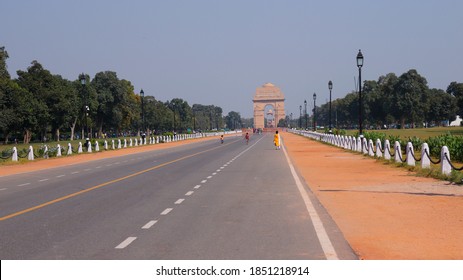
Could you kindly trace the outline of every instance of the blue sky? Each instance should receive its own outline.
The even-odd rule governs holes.
[[[84,72],[93,77],[97,72],[109,70],[117,72],[119,78],[132,81],[137,93],[143,88],[146,95],[153,95],[162,102],[176,97],[186,99],[190,105],[197,103],[222,107],[225,114],[233,110],[241,113],[242,117],[252,117],[252,100],[256,88],[268,82],[278,85],[286,96],[285,108],[287,113],[299,114],[299,107],[306,99],[311,105],[313,92],[318,94],[317,104],[325,103],[329,99],[328,81],[333,80],[333,99],[341,97],[354,90],[354,79],[358,74],[355,58],[360,48],[366,60],[361,74],[364,80],[375,80],[381,75],[393,72],[399,75],[414,68],[427,79],[430,87],[445,89],[453,81],[463,82],[463,1],[440,0],[416,1],[405,0],[371,1],[312,1],[308,0],[262,1],[241,0],[227,1],[212,0],[180,1],[130,1],[90,0],[70,1],[48,0],[34,1],[2,0],[0,46],[5,46],[10,56],[7,62],[9,72],[15,77],[16,70],[25,70],[33,60],[38,60],[45,68],[70,80],[77,79],[79,73]]]

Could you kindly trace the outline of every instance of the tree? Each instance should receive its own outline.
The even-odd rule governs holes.
[[[0,46],[0,80],[5,79],[9,80],[11,78],[7,69],[7,65],[6,61],[9,57],[9,56],[3,45],[1,48]]]
[[[226,117],[225,115],[225,123],[228,129],[234,130],[241,125],[241,118],[240,113],[234,111],[230,111]]]
[[[396,119],[400,120],[401,128],[405,128],[405,122],[408,121],[414,127],[415,123],[424,120],[424,114],[425,104],[422,102],[424,98],[423,95],[429,90],[426,79],[420,75],[416,70],[412,69],[400,76],[395,86],[391,97],[393,103],[392,112]]]
[[[456,98],[457,107],[458,107],[457,113],[459,116],[463,116],[463,83],[451,82],[447,89],[447,92]]]

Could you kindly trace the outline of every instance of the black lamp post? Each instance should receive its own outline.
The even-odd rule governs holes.
[[[299,106],[300,110],[300,115],[299,122],[299,126],[302,130],[302,105]]]
[[[140,92],[141,99],[141,103],[142,117],[142,133],[143,141],[146,136],[145,123],[144,106],[144,92],[142,88]]]
[[[308,101],[304,100],[304,104],[305,108],[304,112],[305,116],[305,129],[309,128],[308,127],[307,111],[307,102]]]
[[[84,111],[84,123],[85,123],[83,139],[85,135],[86,145],[87,149],[88,149],[89,141],[90,141],[88,135],[89,137],[88,128],[88,119],[87,117],[89,109],[88,104],[87,95],[85,90],[86,80],[86,76],[83,72],[79,75],[79,79],[81,83],[82,87],[82,93],[84,101],[84,105],[83,109]]]
[[[313,130],[316,131],[316,93],[313,94],[314,104],[314,117],[313,126],[314,126]]]
[[[293,113],[290,113],[290,128],[292,128],[292,123]]]
[[[362,118],[362,90],[361,69],[363,65],[364,59],[363,55],[361,52],[361,50],[359,50],[359,51],[356,58],[357,66],[359,70],[359,137],[362,138],[363,138]],[[362,140],[362,144],[363,146],[363,142]]]
[[[328,86],[330,93],[329,110],[329,133],[332,133],[332,118],[331,120],[332,116],[332,100],[331,96],[333,85],[332,81],[331,80],[328,82]]]

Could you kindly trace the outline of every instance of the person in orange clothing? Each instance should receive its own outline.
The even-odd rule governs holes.
[[[274,136],[274,145],[275,145],[277,150],[281,149],[280,148],[280,135],[278,134],[278,130],[277,130]]]

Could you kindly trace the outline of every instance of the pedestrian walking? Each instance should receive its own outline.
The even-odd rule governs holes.
[[[274,138],[274,144],[277,150],[281,149],[280,148],[280,135],[278,133],[278,129],[275,133]]]

